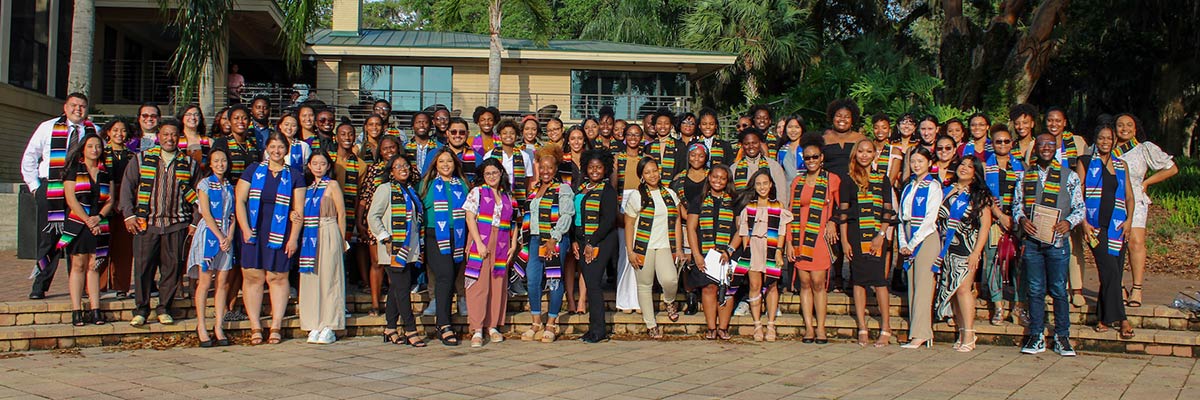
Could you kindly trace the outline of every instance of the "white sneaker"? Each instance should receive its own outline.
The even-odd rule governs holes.
[[[327,327],[321,330],[316,342],[318,344],[333,344],[336,340],[336,336],[330,328]]]
[[[781,309],[777,309],[777,312],[775,314],[776,317],[779,317],[783,315]]]
[[[318,343],[318,339],[320,334],[322,331],[321,329],[314,329],[309,332],[307,339],[307,343],[311,344],[315,344]]]
[[[749,309],[749,303],[742,301],[744,302],[739,302],[735,308],[734,313],[735,316],[743,316],[748,315]]]

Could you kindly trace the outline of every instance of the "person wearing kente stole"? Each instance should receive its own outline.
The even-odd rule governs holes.
[[[473,121],[479,129],[467,142],[470,147],[477,153],[481,154],[495,147],[495,143],[498,139],[495,134],[495,127],[500,118],[500,114],[498,109],[494,107],[487,107],[479,106],[474,110],[473,117]],[[473,179],[469,175],[467,179]]]
[[[243,301],[251,326],[251,344],[261,344],[263,339],[260,319],[264,282],[269,286],[272,321],[268,343],[277,345],[282,339],[282,322],[286,312],[290,288],[288,277],[293,261],[300,248],[301,224],[292,222],[291,215],[301,213],[306,189],[300,168],[288,166],[285,160],[288,155],[289,141],[282,133],[271,133],[266,144],[266,160],[246,169],[236,187],[236,216],[242,243],[238,259],[243,271]]]
[[[842,178],[824,169],[823,138],[818,134],[810,134],[796,140],[800,144],[792,150],[800,152],[797,156],[806,167],[790,184],[788,193],[792,199],[790,211],[795,218],[787,226],[787,235],[784,241],[786,259],[790,262],[784,267],[792,271],[784,275],[792,279],[782,282],[784,288],[801,295],[801,306],[806,328],[802,341],[806,343],[828,344],[825,326],[827,301],[826,280],[833,258],[832,248],[839,242],[837,223],[834,217],[841,201],[840,193]],[[793,135],[789,126],[787,135]]]
[[[66,220],[56,248],[70,258],[68,267],[73,326],[83,326],[89,321],[98,325],[106,324],[106,320],[100,309],[100,272],[106,265],[109,237],[109,217],[115,207],[109,188],[111,180],[102,159],[104,148],[103,140],[95,133],[84,136],[80,145],[74,147],[68,155],[62,178],[65,202],[69,214]],[[91,315],[86,319],[81,300],[85,289],[90,303]]]
[[[636,124],[627,126],[624,138],[625,142],[625,149],[615,154],[613,158],[614,165],[612,177],[610,182],[614,184],[620,198],[623,198],[625,193],[636,190],[639,184],[637,170],[638,161],[643,157],[641,141],[643,137],[642,127]]]
[[[409,141],[405,143],[403,152],[406,158],[412,161],[417,168],[418,174],[424,174],[428,169],[433,159],[433,155],[437,152],[441,145],[430,136],[431,131],[430,126],[431,116],[425,112],[419,112],[412,117],[412,125],[413,137]]]
[[[941,273],[938,280],[938,289],[934,302],[937,320],[954,318],[959,331],[958,339],[955,344],[955,350],[966,353],[974,350],[977,338],[974,327],[976,298],[972,285],[980,265],[991,222],[991,207],[993,200],[991,193],[985,182],[983,161],[975,157],[963,157],[951,165],[954,174],[948,186],[943,189],[944,195],[937,216],[938,232],[944,239],[936,262],[940,265]]]
[[[409,291],[421,260],[423,204],[412,183],[418,179],[412,164],[403,156],[397,155],[388,160],[389,181],[383,184],[375,191],[370,210],[366,213],[371,239],[386,251],[386,255],[377,261],[386,268],[390,284],[387,297],[385,327],[383,334],[385,342],[396,344],[407,344],[414,347],[426,347],[425,343],[417,329]],[[404,326],[403,336],[397,331],[398,323],[402,317]]]
[[[484,160],[493,158],[499,160],[506,173],[505,177],[520,208],[524,207],[528,194],[528,190],[534,174],[533,150],[522,150],[517,146],[519,127],[514,120],[504,118],[495,128],[498,132],[500,140],[500,146],[490,150],[484,155]]]
[[[715,136],[719,131],[719,122],[717,113],[714,109],[705,107],[699,111],[698,128],[700,134],[692,141],[703,143],[709,151],[709,167],[716,164],[722,164],[727,166],[731,164],[735,154],[730,143]]]
[[[605,321],[605,307],[602,288],[603,274],[612,261],[617,250],[616,225],[619,218],[618,198],[616,189],[605,179],[611,175],[612,163],[611,153],[606,150],[590,150],[582,154],[586,180],[580,184],[580,192],[574,199],[576,215],[580,216],[576,221],[571,249],[578,260],[582,261],[582,270],[587,293],[588,317],[588,331],[579,339],[587,343],[597,343],[608,339]]]
[[[737,219],[738,234],[732,241],[730,247],[741,250],[741,257],[737,258],[734,276],[745,276],[748,280],[748,301],[755,326],[753,336],[755,341],[774,341],[776,337],[775,321],[780,295],[777,285],[785,259],[782,242],[786,237],[786,228],[794,217],[785,203],[779,201],[777,188],[769,171],[760,170],[751,176],[752,189],[742,194],[741,203],[746,204]],[[768,320],[764,334],[762,320],[762,297],[766,297],[766,313]]]
[[[970,137],[960,145],[959,152],[962,157],[974,157],[978,158],[982,161],[986,161],[989,156],[994,152],[994,145],[990,136],[991,122],[990,118],[986,115],[982,113],[975,113],[968,117],[968,121]]]
[[[1146,262],[1146,229],[1148,210],[1151,203],[1147,190],[1150,186],[1159,184],[1177,174],[1179,170],[1171,155],[1166,153],[1154,143],[1147,141],[1139,119],[1134,114],[1119,114],[1116,119],[1116,128],[1117,142],[1112,152],[1126,163],[1130,183],[1133,189],[1136,206],[1131,214],[1132,226],[1126,237],[1128,242],[1131,276],[1131,286],[1127,294],[1129,307],[1140,307],[1142,303],[1143,282]]]
[[[1046,132],[1054,135],[1058,143],[1055,157],[1067,168],[1078,170],[1077,160],[1087,150],[1085,141],[1082,135],[1074,135],[1068,128],[1069,123],[1064,110],[1058,107],[1050,107],[1045,114],[1045,120]],[[1085,306],[1086,302],[1082,294],[1084,257],[1084,244],[1085,240],[1082,230],[1077,229],[1071,231],[1071,254],[1069,270],[1068,288],[1071,304],[1077,307]]]
[[[519,256],[518,264],[525,263],[525,270],[516,272],[526,277],[530,311],[533,321],[529,329],[522,334],[522,340],[539,340],[552,343],[557,337],[557,319],[562,307],[565,288],[563,281],[563,266],[566,260],[571,238],[568,234],[576,211],[574,207],[574,192],[570,186],[559,181],[556,167],[562,157],[561,150],[557,144],[546,144],[535,155],[538,179],[529,195],[522,223],[527,240]],[[541,300],[544,292],[548,292],[547,321],[543,332]]]
[[[889,177],[883,172],[871,170],[876,158],[875,142],[865,138],[856,143],[851,152],[853,158],[848,169],[847,178],[841,181],[839,227],[842,251],[850,262],[850,274],[854,300],[858,342],[861,347],[867,347],[870,336],[866,318],[866,311],[868,290],[872,290],[880,313],[880,332],[873,347],[886,347],[891,338],[889,306],[890,296],[888,291],[890,266],[885,255],[896,215],[892,207],[894,194]]]
[[[540,139],[542,131],[541,124],[536,116],[532,114],[526,114],[521,120],[519,125],[521,128],[521,137],[516,147],[519,149],[527,151],[531,154],[541,147]]]
[[[662,173],[663,185],[668,184],[670,180],[676,173],[678,167],[682,167],[677,159],[678,152],[677,145],[677,141],[671,134],[675,124],[673,115],[667,109],[661,109],[656,112],[654,119],[657,137],[652,138],[651,142],[645,145],[644,153],[655,158],[658,164],[662,166]]]
[[[336,341],[335,331],[344,331],[346,314],[344,254],[348,246],[345,241],[347,226],[344,199],[340,185],[332,176],[332,161],[327,153],[319,150],[309,160],[306,181],[310,182],[305,191],[302,212],[301,244],[298,261],[300,277],[298,310],[300,315],[300,329],[309,332],[308,343],[330,344]]]
[[[1096,262],[1100,283],[1097,301],[1097,321],[1095,332],[1107,332],[1110,328],[1119,329],[1120,338],[1126,340],[1134,338],[1133,327],[1126,317],[1122,294],[1122,280],[1125,251],[1125,239],[1132,225],[1130,217],[1136,205],[1126,163],[1112,153],[1116,140],[1116,130],[1111,120],[1105,120],[1100,123],[1093,138],[1094,147],[1091,155],[1081,157],[1078,170],[1083,179],[1086,215],[1083,225],[1083,232]]]
[[[155,286],[155,272],[159,275],[157,282],[159,297],[157,320],[163,324],[174,324],[170,313],[178,289],[188,228],[193,219],[192,206],[196,199],[195,184],[196,169],[190,158],[178,151],[176,144],[181,127],[175,122],[162,125],[156,135],[158,144],[138,156],[126,169],[119,204],[127,229],[135,235],[134,248],[134,276],[137,308],[130,324],[135,327],[144,325],[150,313],[151,287]]]
[[[983,262],[983,285],[987,291],[988,300],[992,303],[990,321],[992,325],[1000,325],[1004,319],[1004,310],[1009,309],[1014,323],[1027,325],[1028,315],[1024,304],[1027,300],[1027,292],[1019,256],[1021,241],[1017,238],[1019,230],[1014,229],[1015,222],[1012,217],[1014,191],[1025,171],[1022,160],[1011,153],[1015,140],[1006,125],[998,124],[991,129],[993,152],[987,156],[985,166],[985,181],[993,198],[992,209],[992,224]],[[1014,294],[1014,300],[1008,308],[1003,306],[1004,282],[1007,276],[1012,276],[1011,282]]]
[[[358,155],[355,146],[356,130],[347,120],[336,125],[334,137],[336,146],[329,155],[333,162],[332,169],[332,175],[342,190],[343,204],[345,209],[347,229],[345,240],[350,244],[350,249],[346,251],[347,269],[359,271],[361,282],[369,282],[368,266],[370,259],[368,252],[370,241],[360,241],[357,221],[359,192],[358,188],[359,178],[365,171],[366,165]],[[366,213],[366,208],[361,211]]]
[[[678,288],[678,278],[676,265],[682,256],[682,240],[678,232],[682,232],[682,225],[679,216],[680,200],[676,193],[662,184],[661,171],[655,158],[646,156],[637,164],[641,183],[638,190],[631,193],[624,199],[624,206],[626,233],[626,243],[633,243],[627,249],[628,259],[636,270],[637,296],[643,319],[650,337],[656,339],[662,338],[662,329],[658,326],[652,293],[656,275],[663,290],[662,298],[669,318],[674,323],[679,317],[675,301]]]
[[[463,176],[462,163],[450,147],[438,151],[430,170],[424,176],[420,185],[423,207],[426,211],[424,229],[424,262],[428,270],[434,304],[429,307],[435,308],[439,339],[445,346],[457,346],[460,340],[451,327],[450,312],[456,290],[456,282],[460,278],[466,260],[467,232],[465,211],[463,207],[470,187]],[[465,122],[451,122],[449,136],[453,142],[455,136],[465,136]],[[460,314],[466,303],[462,300],[460,304]],[[460,296],[466,292],[459,289]]]
[[[367,316],[377,316],[380,312],[381,295],[385,272],[383,266],[389,257],[386,247],[371,239],[368,223],[364,213],[356,212],[356,229],[359,233],[360,242],[368,244],[367,248],[369,272],[361,284],[369,288],[372,304]],[[368,165],[365,173],[361,174],[356,188],[359,193],[357,210],[371,210],[376,189],[386,182],[391,174],[388,161],[398,154],[401,146],[398,139],[391,135],[380,138],[378,161]]]
[[[459,160],[464,178],[470,181],[474,179],[478,165],[483,161],[483,156],[484,150],[478,150],[467,142],[466,139],[469,129],[466,121],[460,118],[452,118],[447,133],[447,145],[442,148],[450,150]],[[428,169],[424,174],[427,175],[430,173]],[[491,137],[490,132],[487,137]]]
[[[109,256],[107,260],[108,267],[102,272],[101,279],[102,290],[113,290],[117,291],[115,299],[124,300],[131,289],[133,256],[132,251],[133,236],[126,230],[123,223],[110,224]],[[129,124],[122,120],[118,119],[106,123],[99,136],[107,139],[102,159],[106,170],[112,179],[110,190],[115,200],[122,187],[124,171],[134,154],[127,148],[127,140],[129,133]],[[124,216],[117,213],[114,207],[114,215],[110,215],[110,221],[123,220]]]
[[[498,328],[503,327],[507,302],[507,262],[517,248],[514,221],[517,204],[512,195],[503,166],[495,159],[487,159],[482,163],[479,174],[463,206],[465,212],[469,238],[465,276],[466,296],[469,310],[474,310],[468,315],[469,328],[472,333],[471,348],[483,347],[485,328],[491,343],[501,343],[505,338]],[[511,134],[515,137],[515,123]]]
[[[688,241],[692,249],[691,256],[698,276],[693,277],[693,282],[704,282],[697,286],[700,290],[707,330],[703,337],[708,340],[730,340],[732,336],[729,331],[729,325],[735,302],[721,290],[728,288],[728,282],[711,279],[709,269],[716,269],[715,273],[721,275],[724,271],[719,270],[731,259],[733,252],[730,246],[734,237],[737,233],[735,224],[734,199],[729,185],[731,172],[727,166],[718,163],[713,165],[702,188],[702,193],[688,205],[687,227]],[[722,265],[706,264],[706,257],[712,250],[721,254]]]
[[[224,149],[214,149],[209,154],[208,175],[199,181],[196,189],[197,195],[196,210],[200,217],[189,248],[187,263],[187,275],[195,281],[194,305],[196,309],[197,321],[196,332],[201,347],[226,346],[230,343],[224,332],[222,323],[226,314],[230,291],[228,284],[230,272],[233,268],[234,192],[229,177],[229,155]],[[206,318],[208,291],[214,276],[216,277],[213,336],[209,336]]]
[[[229,170],[232,178],[236,183],[248,167],[252,167],[261,161],[262,152],[258,144],[266,142],[258,142],[249,130],[251,120],[249,111],[242,105],[234,105],[227,114],[231,125],[231,135],[215,139],[213,143],[213,150],[219,149],[226,151],[229,157]],[[239,246],[235,242],[235,247]]]
[[[763,148],[764,133],[756,128],[746,128],[741,134],[739,141],[742,149],[742,156],[731,166],[733,171],[732,182],[733,190],[738,193],[746,192],[752,190],[752,182],[749,178],[762,169],[767,169],[773,182],[785,182],[785,173],[779,163],[765,154]]]
[[[687,225],[688,206],[696,202],[703,194],[703,186],[707,182],[708,168],[708,151],[701,143],[694,141],[688,147],[688,152],[681,158],[687,161],[687,168],[679,172],[677,176],[671,181],[670,188],[682,197],[681,213],[684,217],[683,223],[685,231],[690,229]],[[683,234],[684,266],[680,271],[680,280],[686,293],[686,315],[695,315],[699,310],[699,286],[691,286],[691,282],[700,282],[693,279],[690,275],[701,275],[702,271],[696,270],[691,261],[691,248],[688,235]]]
[[[912,179],[903,190],[899,210],[900,227],[899,244],[899,254],[904,260],[903,267],[907,274],[909,285],[908,297],[909,311],[909,342],[900,346],[907,349],[914,349],[922,346],[931,347],[933,339],[932,322],[932,309],[936,282],[935,275],[941,272],[936,260],[943,243],[937,234],[937,213],[942,202],[943,194],[942,185],[933,176],[930,170],[933,158],[928,149],[919,146],[911,152],[909,162]]]
[[[1060,163],[1055,154],[1058,149],[1056,138],[1051,134],[1043,133],[1037,137],[1035,146],[1037,159],[1036,163],[1028,167],[1015,191],[1014,201],[1021,201],[1020,206],[1014,206],[1014,218],[1025,233],[1023,259],[1028,287],[1029,305],[1029,336],[1024,341],[1021,352],[1027,354],[1036,354],[1045,351],[1045,298],[1048,292],[1053,301],[1055,327],[1053,349],[1062,356],[1075,356],[1069,340],[1070,320],[1066,281],[1070,254],[1068,232],[1084,220],[1086,208],[1080,186],[1080,180],[1074,171]],[[1046,219],[1045,213],[1057,213],[1057,221],[1051,225],[1035,225],[1033,221]],[[1047,243],[1036,238],[1040,236],[1053,237]],[[1038,232],[1049,228],[1054,232]]]
[[[32,274],[33,284],[29,295],[29,299],[44,299],[55,274],[61,254],[56,248],[67,215],[63,191],[63,170],[67,162],[68,151],[79,145],[81,137],[97,132],[87,117],[88,100],[84,94],[70,93],[63,105],[63,115],[41,123],[30,138],[22,156],[20,168],[23,180],[36,201],[38,235],[36,256],[39,262],[35,264]]]
[[[617,193],[618,199],[618,207],[623,214],[624,199],[637,190],[640,183],[638,169],[638,163],[643,157],[642,150],[643,126],[632,124],[626,128],[624,139],[627,149],[614,155],[614,166],[610,182]],[[615,265],[610,265],[606,271],[610,283],[615,283],[616,289],[616,296],[615,305],[617,310],[627,313],[631,313],[639,309],[637,297],[637,286],[634,267],[629,262],[627,255],[626,229],[633,229],[624,225],[624,217],[619,217],[616,222],[617,252],[615,258]]]
[[[1012,153],[1022,160],[1025,164],[1030,164],[1037,159],[1035,143],[1037,136],[1034,131],[1038,112],[1035,106],[1025,103],[1021,103],[1010,107],[1009,116],[1010,125],[1015,141]]]

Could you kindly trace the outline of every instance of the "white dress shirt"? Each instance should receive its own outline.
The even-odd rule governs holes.
[[[51,154],[51,140],[54,126],[62,116],[53,118],[42,123],[36,128],[31,137],[24,152],[21,162],[21,174],[30,191],[35,192],[41,186],[40,179],[47,179],[49,175],[49,161]],[[67,120],[69,133],[71,129],[77,129],[77,140],[81,140],[86,133],[83,123],[74,123]]]

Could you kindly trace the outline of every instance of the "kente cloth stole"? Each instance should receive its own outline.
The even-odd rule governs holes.
[[[139,166],[139,178],[135,210],[135,214],[141,218],[148,218],[150,211],[150,201],[161,158],[161,147],[156,146],[143,153],[142,160]],[[197,196],[192,183],[192,174],[190,158],[178,153],[169,167],[173,169],[183,201],[187,204],[195,203]]]
[[[641,200],[642,209],[639,212],[637,221],[634,247],[635,253],[644,257],[647,253],[648,249],[648,244],[651,234],[655,211],[655,204],[652,196],[644,196]],[[674,228],[676,220],[678,217],[678,209],[675,201],[666,187],[660,187],[659,192],[667,209],[668,221],[668,228],[670,245],[673,249],[676,238],[676,233]]]
[[[408,263],[410,247],[415,239],[420,244],[420,223],[422,216],[422,203],[412,188],[395,181],[391,185],[391,196],[390,200],[391,214],[391,227],[390,254],[393,256],[389,266],[404,269]],[[411,218],[413,223],[409,223]]]
[[[757,167],[752,170],[749,168],[749,164],[746,158],[739,159],[734,168],[734,179],[733,181],[735,190],[739,192],[747,190],[751,186],[750,177],[759,170],[770,167],[766,157],[759,156],[757,163]]]
[[[1128,218],[1125,180],[1127,173],[1126,164],[1120,158],[1112,157],[1112,161],[1117,185],[1115,192],[1113,193],[1114,205],[1107,231],[1107,252],[1114,257],[1119,257],[1123,244],[1121,236],[1121,226]],[[1093,156],[1087,168],[1087,175],[1084,180],[1086,213],[1087,221],[1092,227],[1099,228],[1101,224],[1099,217],[1100,205],[1103,198],[1103,171],[1105,167],[1103,160],[1097,156]]]
[[[288,221],[292,190],[292,183],[291,168],[284,165],[280,172],[279,183],[277,187],[274,207],[271,211],[271,217],[268,234],[268,249],[282,249]],[[266,178],[270,173],[268,161],[262,161],[256,168],[250,186],[247,206],[251,235],[248,242],[252,244],[256,244],[260,208],[261,196],[266,183]]]
[[[703,256],[713,249],[722,250],[730,245],[734,233],[734,217],[732,207],[732,199],[725,191],[715,196],[711,194],[705,196],[699,211],[698,228],[701,252]]]
[[[829,180],[829,171],[821,170],[817,177],[808,206],[808,213],[805,214],[799,200],[806,184],[796,184],[792,194],[792,212],[794,216],[808,215],[802,229],[800,223],[794,220],[791,224],[792,246],[800,249],[802,261],[812,261],[817,241],[820,235],[820,231],[824,223],[822,219],[824,209],[827,203]],[[801,175],[797,179],[806,181],[807,176]]]
[[[856,203],[858,207],[859,243],[860,254],[866,254],[870,252],[871,242],[878,234],[882,233],[882,228],[884,213],[883,191],[884,173],[880,172],[873,172],[868,175],[868,187],[859,187],[857,192]]]
[[[1048,207],[1059,208],[1059,200],[1058,196],[1061,189],[1061,182],[1063,173],[1062,166],[1059,161],[1056,159],[1051,162],[1050,169],[1044,182],[1041,186],[1041,195],[1039,200],[1038,195],[1039,176],[1038,173],[1039,167],[1033,166],[1024,172],[1023,181],[1023,203],[1026,208],[1026,215],[1031,216],[1034,204],[1040,204]],[[1059,217],[1065,219],[1065,215]]]

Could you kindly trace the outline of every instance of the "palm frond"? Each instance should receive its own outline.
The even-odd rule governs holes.
[[[283,24],[278,40],[282,47],[285,64],[289,75],[296,76],[300,73],[303,50],[308,33],[317,27],[318,21],[316,17],[317,0],[278,0],[283,13]]]
[[[227,25],[229,13],[233,9],[235,0],[157,0],[161,12],[169,28],[179,33],[179,44],[170,60],[171,70],[176,75],[180,89],[177,99],[191,99],[197,91],[206,66],[223,62],[220,58],[222,45],[228,41]]]

